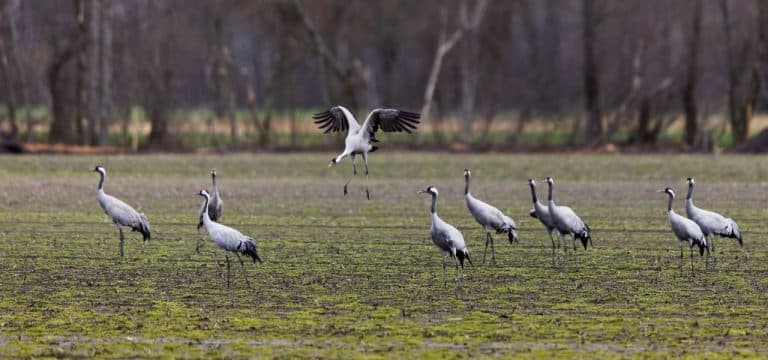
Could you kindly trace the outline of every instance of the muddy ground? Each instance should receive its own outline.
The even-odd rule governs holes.
[[[450,357],[523,355],[529,357],[708,357],[760,356],[768,352],[768,254],[766,215],[768,158],[751,156],[481,155],[381,153],[371,155],[371,201],[365,200],[361,174],[350,185],[350,195],[342,196],[342,186],[352,169],[348,160],[329,170],[326,165],[334,154],[119,156],[0,156],[0,342],[4,356],[193,357],[351,357],[400,357],[407,355]],[[696,204],[736,219],[744,232],[745,247],[730,239],[716,239],[716,260],[695,257],[692,274],[687,249],[683,261],[666,219],[666,196],[653,191],[670,185],[679,192],[674,208],[684,215],[684,178],[696,177]],[[209,168],[217,167],[224,206],[223,222],[256,238],[264,264],[245,263],[251,285],[248,289],[235,259],[232,264],[232,287],[227,289],[224,256],[205,235],[201,254],[195,254],[197,213],[202,199],[194,193],[210,185]],[[594,249],[555,253],[543,226],[527,214],[532,204],[526,179],[554,176],[556,202],[571,206],[593,228]],[[466,267],[459,289],[453,268],[444,274],[437,251],[429,239],[429,198],[415,193],[429,184],[440,188],[439,215],[464,233],[475,266]],[[521,244],[510,245],[503,236],[495,236],[496,264],[482,263],[484,234],[468,213],[463,197],[463,168],[473,169],[472,194],[497,206],[518,222]],[[96,203],[97,174],[89,171],[98,163],[109,171],[104,189],[146,213],[152,224],[152,240],[143,244],[139,235],[128,232],[124,259],[118,256],[118,233]]]

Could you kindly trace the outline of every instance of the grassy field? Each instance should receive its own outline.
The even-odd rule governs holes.
[[[0,157],[0,357],[253,357],[410,357],[454,358],[488,356],[615,358],[622,357],[760,357],[768,353],[768,251],[766,217],[768,158],[764,157],[405,154],[382,152],[371,156],[372,201],[365,201],[361,176],[351,183],[349,196],[342,196],[342,184],[351,171],[348,160],[332,170],[325,167],[333,154],[248,155],[206,156]],[[685,176],[697,178],[696,203],[737,219],[746,237],[743,252],[733,240],[719,239],[716,267],[697,257],[693,276],[686,258],[682,270],[677,244],[666,221],[666,196],[653,192],[668,185],[683,193]],[[222,252],[206,237],[201,254],[195,254],[197,210],[202,199],[194,194],[209,183],[208,168],[217,167],[225,207],[223,221],[256,238],[264,264],[246,264],[252,287],[247,289],[236,262],[233,266],[233,286],[228,290]],[[531,204],[526,178],[554,176],[558,203],[572,206],[593,229],[595,248],[552,259],[550,242],[543,227],[527,214]],[[437,250],[429,241],[429,197],[415,193],[430,184],[441,190],[438,213],[464,233],[475,265],[465,270],[462,289],[457,289],[452,270],[444,277]],[[499,235],[496,242],[497,265],[480,265],[484,234],[468,213],[462,197],[464,167],[473,169],[473,194],[496,205],[517,220],[522,243],[512,246]],[[100,163],[108,169],[105,190],[147,213],[152,224],[153,240],[144,244],[134,232],[127,237],[125,259],[118,256],[118,234],[96,203],[97,174],[87,171]],[[675,203],[677,213],[684,213],[682,193]]]

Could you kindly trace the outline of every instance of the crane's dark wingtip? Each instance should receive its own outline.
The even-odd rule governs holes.
[[[535,210],[533,209],[529,211],[529,216],[530,216],[534,218],[538,219],[538,217]]]

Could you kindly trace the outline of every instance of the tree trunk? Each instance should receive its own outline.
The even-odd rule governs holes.
[[[750,39],[745,39],[742,45],[737,47],[731,28],[728,2],[722,0],[720,4],[723,18],[723,27],[726,43],[729,79],[728,100],[733,143],[738,144],[743,143],[749,137],[749,128],[760,87],[762,66],[766,61],[767,56],[765,47],[768,36],[768,15],[763,2],[756,2],[758,20],[757,33],[758,42],[756,51],[750,51]],[[739,97],[739,89],[742,85],[741,81],[744,76],[745,71],[748,71],[748,77],[747,88],[742,92],[743,96]]]
[[[89,62],[88,51],[91,46],[89,36],[89,21],[91,17],[90,10],[90,4],[95,0],[73,0],[76,23],[79,31],[77,36],[81,45],[78,50],[76,72],[76,87],[75,91],[77,98],[75,110],[75,126],[78,143],[83,144],[88,143],[88,139],[86,125],[89,107],[88,97],[89,93],[88,60]]]
[[[598,60],[594,53],[595,31],[594,8],[594,0],[583,0],[583,19],[584,73],[584,80],[585,102],[587,113],[587,135],[591,138],[599,138],[602,134],[603,130],[602,121],[602,110],[600,105],[599,82],[598,78],[599,72]]]
[[[7,101],[8,117],[10,125],[10,133],[8,137],[14,141],[18,135],[18,129],[16,113],[17,105],[17,97],[15,85],[16,81],[12,73],[9,59],[10,55],[9,52],[12,52],[10,20],[10,16],[4,7],[0,9],[0,21],[3,25],[0,28],[0,73],[4,81],[4,89],[8,97]]]
[[[698,133],[697,103],[696,94],[698,79],[698,65],[702,6],[702,0],[695,0],[695,4],[692,21],[692,28],[689,40],[689,54],[687,68],[687,76],[683,91],[683,104],[685,112],[685,122],[684,137],[687,144],[691,146],[695,144]]]
[[[101,6],[100,22],[101,32],[100,41],[99,74],[100,72],[98,90],[100,97],[98,113],[99,119],[99,125],[98,146],[107,146],[112,107],[112,40],[111,9],[105,7],[111,6],[108,1]]]
[[[164,95],[156,96],[152,102],[150,113],[151,128],[149,138],[149,147],[163,147],[167,145],[168,123],[169,112],[168,99],[171,87],[171,83],[173,74],[169,67],[163,70],[162,79],[157,81],[161,81],[160,92]]]

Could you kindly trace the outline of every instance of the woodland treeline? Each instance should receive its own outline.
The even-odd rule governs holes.
[[[217,121],[229,124],[231,140],[238,142],[238,122],[248,122],[258,134],[253,145],[269,147],[275,118],[289,109],[319,109],[338,104],[362,111],[383,106],[421,111],[425,122],[433,128],[434,142],[484,142],[498,122],[510,122],[506,136],[511,143],[539,118],[561,123],[577,146],[596,146],[610,141],[618,132],[628,134],[627,143],[654,144],[673,121],[683,121],[681,141],[694,148],[705,148],[715,130],[728,129],[735,145],[747,141],[754,113],[765,108],[768,47],[768,0],[474,0],[382,1],[308,0],[261,1],[229,0],[0,0],[0,104],[4,105],[0,126],[4,139],[30,140],[34,126],[46,126],[48,143],[108,145],[110,129],[126,129],[129,108],[141,107],[150,126],[146,146],[162,148],[175,136],[169,126],[177,109],[205,107],[212,109]],[[458,131],[442,131],[444,117],[458,118]],[[45,118],[36,118],[29,108],[48,108]],[[237,109],[247,109],[248,117],[235,116]],[[711,122],[713,113],[725,120]]]

